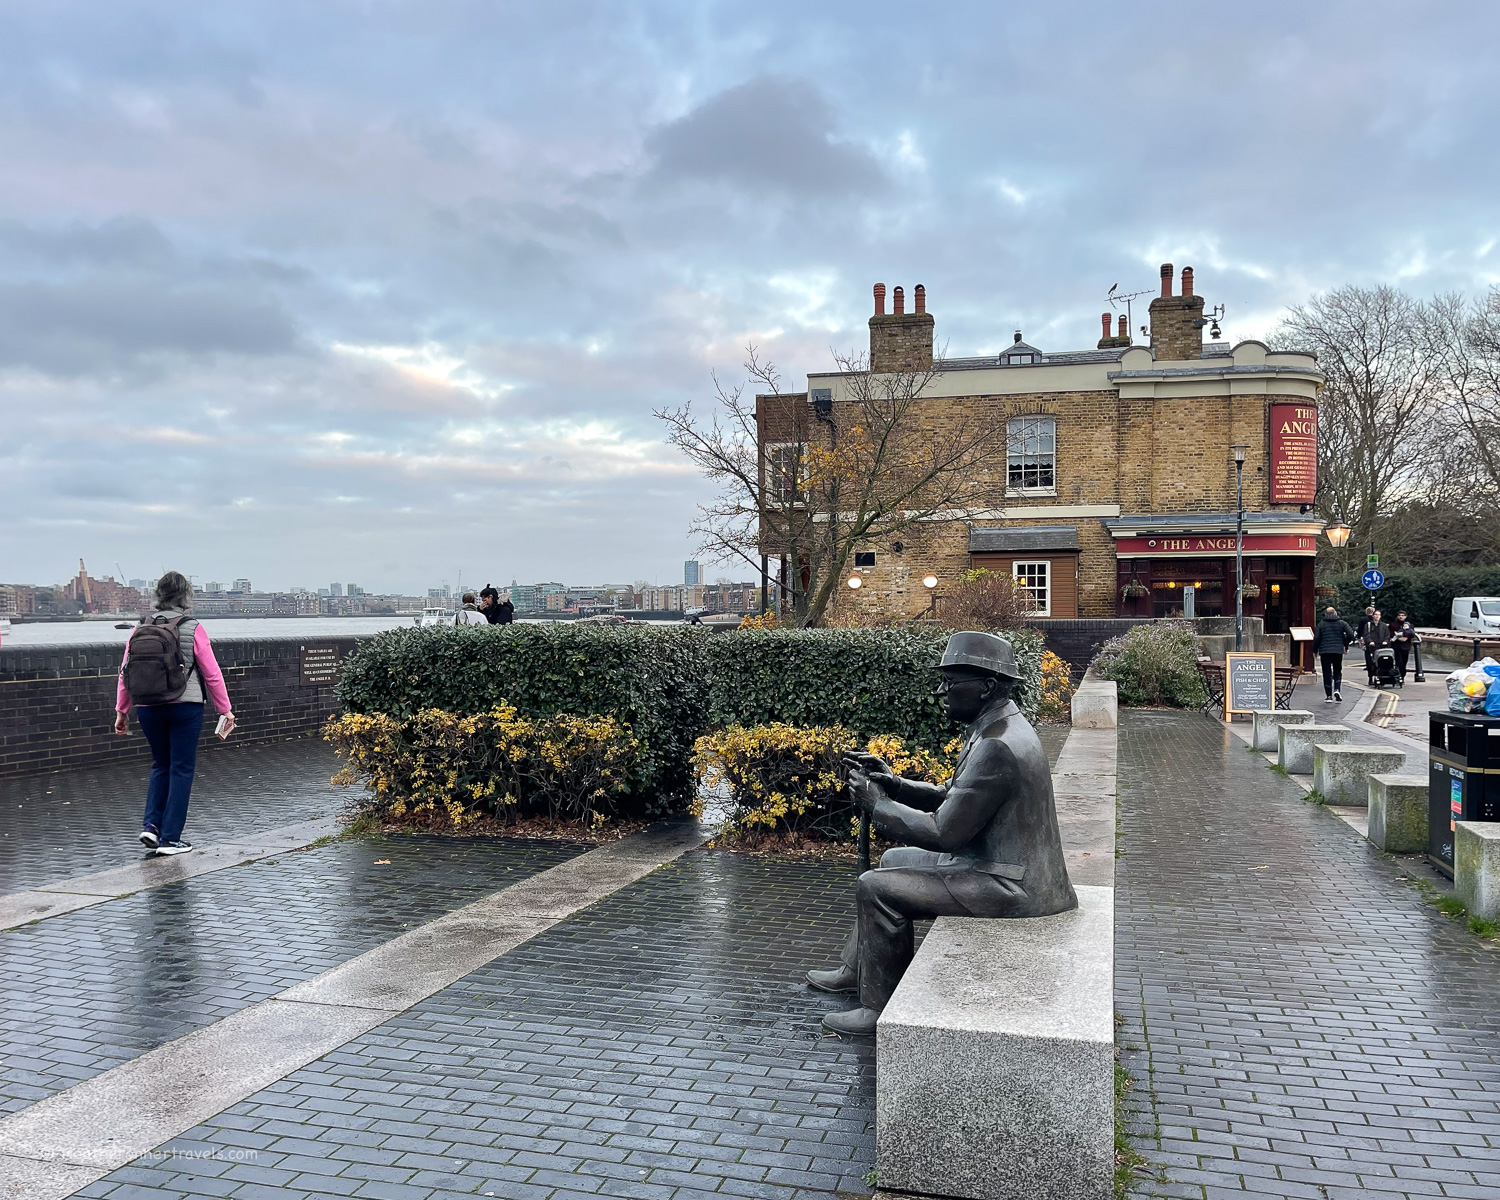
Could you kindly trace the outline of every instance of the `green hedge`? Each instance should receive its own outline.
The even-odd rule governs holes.
[[[1376,593],[1376,601],[1388,619],[1403,608],[1415,625],[1442,628],[1450,627],[1451,602],[1457,596],[1500,596],[1500,566],[1405,568],[1386,573],[1384,586]],[[1342,616],[1354,624],[1369,602],[1369,592],[1362,587],[1360,574],[1350,574],[1323,581],[1339,591],[1334,601]],[[1319,601],[1319,616],[1326,601]]]
[[[694,796],[692,757],[696,738],[711,728],[781,722],[801,726],[844,726],[864,738],[891,733],[923,749],[938,750],[956,733],[936,693],[936,667],[950,631],[930,627],[891,629],[748,630],[717,633],[698,628],[633,626],[617,627],[552,624],[402,629],[383,633],[357,649],[346,661],[338,693],[346,711],[409,717],[428,707],[474,715],[506,700],[526,715],[611,715],[625,722],[643,745],[630,791],[655,796],[655,812],[681,810]],[[1040,695],[1042,636],[1029,630],[1010,633],[1024,681],[1023,710],[1034,720]]]
[[[346,660],[338,692],[345,711],[409,717],[428,707],[469,715],[486,711],[503,699],[526,715],[611,715],[625,722],[642,742],[642,753],[629,785],[632,793],[651,797],[646,810],[664,813],[685,808],[696,794],[691,762],[695,740],[703,731],[706,694],[704,648],[712,633],[696,628],[617,627],[552,624],[403,629],[386,632],[362,645]]]
[[[714,728],[735,724],[759,726],[778,722],[800,726],[844,726],[864,738],[890,733],[927,750],[938,750],[956,733],[936,692],[936,667],[951,631],[927,626],[891,629],[746,630],[717,636],[707,646],[710,682],[709,720]],[[1030,630],[1005,634],[1013,643],[1025,686],[1023,710],[1034,720],[1040,696],[1042,637]]]

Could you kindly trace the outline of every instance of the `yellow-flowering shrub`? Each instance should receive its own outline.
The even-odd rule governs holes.
[[[503,701],[486,712],[466,716],[431,707],[405,719],[382,714],[345,714],[330,721],[324,735],[347,761],[334,782],[346,785],[364,782],[370,811],[392,818],[414,817],[462,826],[486,814],[512,819],[528,815],[599,825],[614,817],[628,816],[628,782],[641,746],[625,724],[612,717],[559,714],[542,718],[527,717]]]
[[[739,629],[775,629],[780,628],[782,624],[777,612],[773,609],[768,609],[757,615],[747,615],[742,617],[737,627]]]
[[[1041,660],[1041,678],[1038,714],[1043,719],[1059,720],[1070,718],[1070,702],[1074,689],[1071,676],[1071,667],[1051,650],[1043,650]]]
[[[724,832],[732,837],[758,833],[790,833],[822,840],[844,840],[852,836],[856,811],[846,789],[847,772],[841,755],[861,748],[859,738],[844,726],[808,727],[772,723],[754,726],[733,725],[697,739],[694,760],[698,776],[710,789],[727,785],[733,805]],[[955,739],[939,754],[907,746],[899,736],[883,735],[870,739],[862,748],[887,760],[898,775],[940,784],[950,778],[959,740]]]

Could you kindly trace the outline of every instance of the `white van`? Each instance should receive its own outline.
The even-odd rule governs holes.
[[[1500,597],[1460,597],[1453,600],[1451,611],[1451,626],[1454,630],[1477,633],[1500,633]]]

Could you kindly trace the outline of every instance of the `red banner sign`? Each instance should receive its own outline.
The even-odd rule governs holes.
[[[1235,554],[1236,536],[1232,533],[1225,535],[1185,535],[1117,538],[1115,545],[1117,557],[1159,557],[1188,556],[1215,557]],[[1245,555],[1312,555],[1316,553],[1316,540],[1314,535],[1262,534],[1245,534],[1243,547]]]
[[[1283,404],[1271,407],[1271,469],[1270,502],[1274,504],[1310,504],[1315,501],[1317,489],[1318,423],[1316,406]]]

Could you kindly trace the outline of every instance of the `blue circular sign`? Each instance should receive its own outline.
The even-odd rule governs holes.
[[[1363,587],[1367,590],[1377,590],[1383,586],[1385,578],[1382,572],[1376,568],[1365,571],[1362,577]]]

